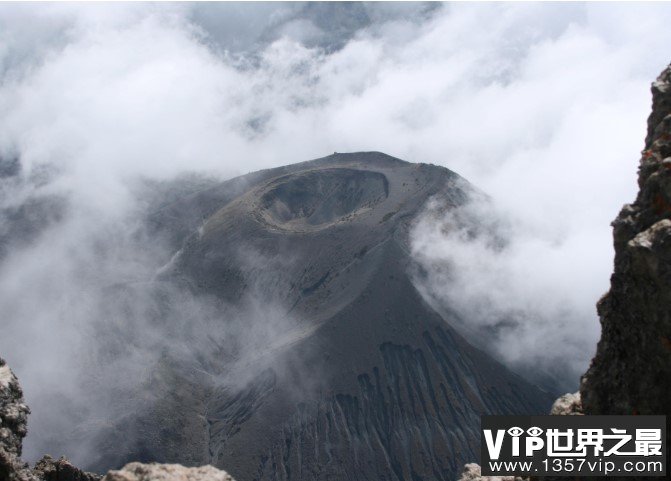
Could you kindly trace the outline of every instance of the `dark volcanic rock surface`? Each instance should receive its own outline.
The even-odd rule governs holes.
[[[635,202],[624,207],[614,222],[615,267],[611,280],[611,289],[598,305],[602,328],[602,334],[595,357],[582,382],[581,391],[583,406],[586,414],[668,414],[671,410],[671,74],[671,68],[667,68],[652,86],[653,109],[649,118],[645,149],[640,162],[638,183],[640,190]]]
[[[29,411],[23,400],[23,393],[13,373],[2,358],[0,358],[0,480],[19,480],[30,479],[21,460],[22,442],[27,432],[27,418]]]
[[[408,163],[380,153],[337,154],[313,161],[250,174],[184,197],[155,213],[150,220],[154,230],[168,235],[178,252],[159,277],[160,283],[172,283],[227,306],[255,302],[260,310],[272,306],[271,326],[237,350],[208,361],[210,378],[171,361],[162,375],[163,393],[148,412],[109,431],[101,443],[101,457],[94,467],[101,471],[133,460],[221,466],[238,479],[325,480],[452,480],[466,460],[478,459],[480,414],[545,413],[553,399],[468,343],[426,304],[407,275],[412,263],[408,248],[408,230],[430,196],[441,196],[449,207],[465,203],[471,189],[463,179],[446,169],[429,165]],[[258,322],[250,321],[249,330],[258,329]],[[223,319],[220,330],[229,328]]]

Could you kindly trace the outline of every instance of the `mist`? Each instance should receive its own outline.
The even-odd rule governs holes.
[[[75,431],[58,440],[74,419],[114,419],[118,393],[135,391],[168,353],[207,373],[216,385],[222,366],[206,365],[207,352],[261,350],[294,324],[279,301],[267,297],[263,288],[237,308],[215,299],[195,298],[180,285],[146,288],[163,271],[180,248],[146,230],[145,220],[157,208],[155,190],[169,191],[171,179],[196,171],[195,186],[256,170],[319,157],[335,151],[381,151],[409,161],[439,164],[459,173],[484,193],[463,211],[445,214],[436,200],[412,232],[413,253],[423,271],[417,286],[436,309],[456,311],[465,332],[477,332],[483,347],[515,369],[555,388],[574,389],[593,352],[600,332],[594,304],[607,288],[613,257],[609,224],[623,203],[634,200],[636,166],[650,103],[649,84],[669,61],[671,9],[668,5],[522,4],[322,4],[271,4],[100,4],[0,5],[0,352],[20,378],[33,413],[25,450],[31,461],[46,451],[87,463],[92,455]],[[202,339],[205,330],[217,332],[215,339]]]

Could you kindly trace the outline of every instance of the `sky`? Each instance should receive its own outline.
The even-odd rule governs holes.
[[[65,395],[82,371],[82,361],[63,341],[92,342],[85,327],[101,308],[89,299],[108,285],[149,278],[170,252],[141,250],[131,232],[142,206],[137,195],[137,179],[166,180],[187,171],[223,178],[327,155],[333,152],[381,151],[405,160],[446,166],[474,184],[484,194],[459,212],[444,214],[431,205],[412,233],[413,254],[426,273],[416,284],[435,307],[456,311],[464,322],[459,328],[479,336],[476,343],[516,369],[574,390],[594,351],[600,330],[594,304],[608,288],[613,256],[610,223],[624,203],[634,200],[636,170],[651,102],[650,83],[671,60],[671,6],[664,4],[595,3],[301,4],[266,3],[244,4],[48,4],[0,4],[0,172],[17,172],[0,177],[0,238],[5,242],[0,267],[0,310],[3,314],[0,351],[21,378],[37,427],[45,423],[53,390]],[[17,213],[35,212],[39,227],[22,242],[9,242]]]

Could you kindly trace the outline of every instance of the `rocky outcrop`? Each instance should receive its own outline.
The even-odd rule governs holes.
[[[0,358],[0,480],[19,481],[27,481],[32,479],[30,472],[21,460],[22,441],[27,432],[27,417],[30,411],[23,401],[23,393],[15,376],[2,358]]]
[[[41,460],[37,462],[35,466],[32,470],[32,474],[35,479],[41,481],[100,481],[101,475],[96,474],[83,471],[76,467],[63,457],[57,460],[46,454]]]
[[[556,400],[553,405],[550,412],[551,415],[583,415],[583,412],[580,394],[579,392],[573,394],[569,393],[565,394]]]
[[[465,465],[464,470],[461,476],[458,481],[523,481],[523,478],[511,476],[482,476],[481,471],[481,467],[477,464],[471,463]]]
[[[199,467],[188,468],[178,464],[164,464],[152,463],[148,464],[138,463],[130,463],[120,470],[109,471],[102,481],[235,481],[232,477],[225,472],[208,465]]]
[[[588,414],[666,414],[671,406],[671,67],[666,69],[652,85],[653,109],[649,118],[645,149],[640,162],[638,183],[640,190],[634,204],[625,205],[614,222],[615,265],[610,290],[597,304],[603,330],[596,354],[582,381],[581,390],[583,409]]]

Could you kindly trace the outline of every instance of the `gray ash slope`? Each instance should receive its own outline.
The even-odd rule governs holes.
[[[96,441],[100,456],[90,468],[101,470],[134,460],[222,466],[238,480],[454,480],[464,462],[479,458],[478,428],[481,414],[547,413],[553,396],[533,386],[467,342],[424,301],[412,283],[408,233],[414,220],[430,197],[440,195],[449,207],[466,202],[471,186],[448,169],[422,164],[411,164],[380,153],[335,154],[312,161],[254,173],[193,193],[160,208],[149,220],[155,232],[169,237],[177,253],[155,283],[176,285],[218,305],[245,304],[251,298],[273,309],[275,328],[266,327],[263,344],[238,342],[235,350],[222,349],[196,367],[181,365],[177,358],[165,363],[165,372],[157,374],[159,394],[151,407],[101,434]],[[258,321],[250,321],[249,330],[258,329]],[[226,318],[221,320],[220,330],[228,329]]]

